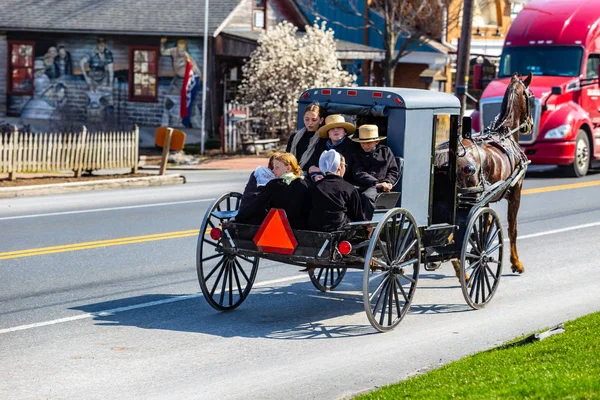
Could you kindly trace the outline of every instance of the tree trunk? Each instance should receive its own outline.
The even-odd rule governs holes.
[[[383,62],[383,70],[384,86],[389,87],[393,87],[394,73],[396,65],[394,54],[397,40],[397,36],[394,31],[394,22],[393,18],[394,14],[394,7],[392,1],[389,0],[384,3],[384,11],[385,27],[384,40],[385,58]]]

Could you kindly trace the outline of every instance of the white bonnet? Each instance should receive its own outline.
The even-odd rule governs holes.
[[[323,174],[330,173],[336,173],[340,165],[341,161],[341,157],[339,153],[332,149],[330,150],[324,151],[321,155],[319,159],[319,167]]]

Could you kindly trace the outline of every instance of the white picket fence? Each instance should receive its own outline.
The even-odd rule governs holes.
[[[75,176],[80,176],[82,171],[112,168],[131,168],[133,173],[137,172],[139,153],[139,131],[136,126],[132,131],[102,132],[89,133],[84,126],[81,132],[71,133],[21,133],[16,128],[9,134],[0,134],[0,173],[9,173],[9,179],[15,179],[15,173],[69,170],[75,171]]]

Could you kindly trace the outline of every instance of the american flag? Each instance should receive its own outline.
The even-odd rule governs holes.
[[[192,107],[199,84],[199,77],[194,71],[192,62],[188,58],[186,65],[186,69],[181,92],[180,111],[180,115],[183,125],[188,128],[192,128],[191,121]]]

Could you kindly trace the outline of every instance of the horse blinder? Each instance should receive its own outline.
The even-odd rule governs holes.
[[[473,164],[469,163],[463,167],[461,171],[462,173],[465,177],[469,177],[475,174],[476,170],[476,168]]]

